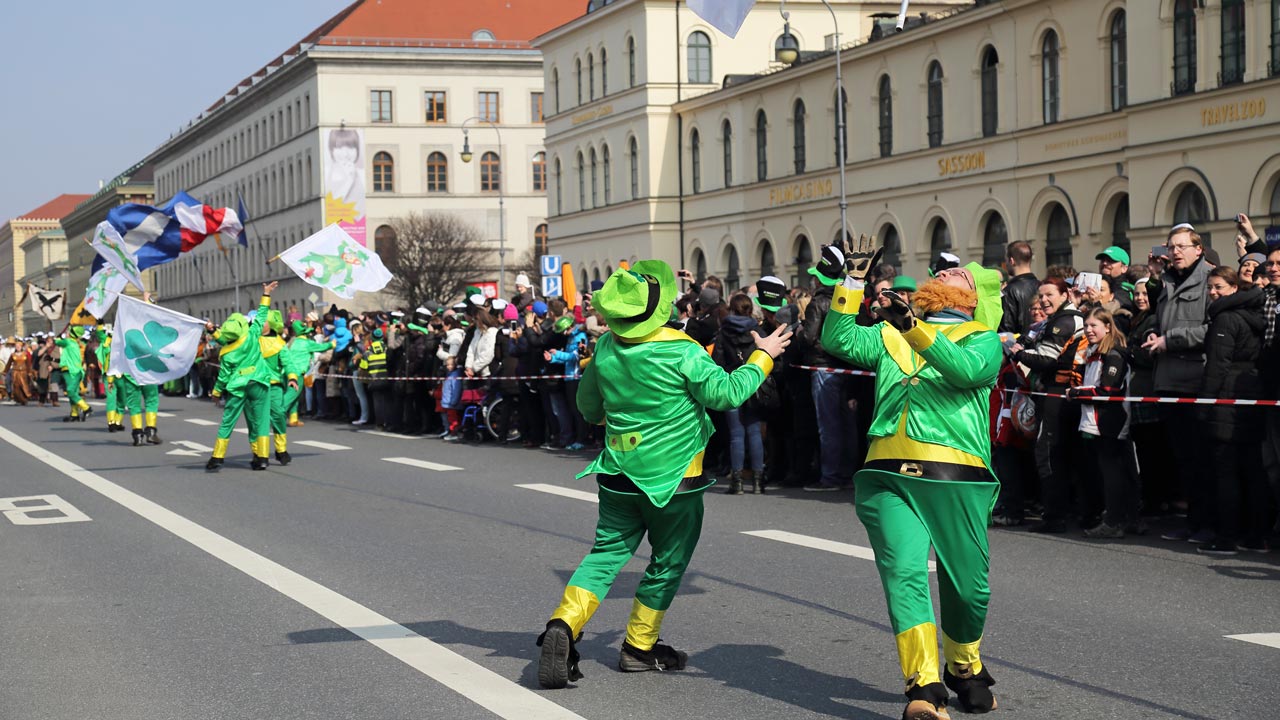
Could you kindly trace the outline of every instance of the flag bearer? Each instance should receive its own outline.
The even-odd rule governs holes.
[[[113,339],[111,334],[106,327],[99,327],[96,332],[98,343],[96,354],[102,374],[105,391],[106,416],[108,431],[112,433],[124,431],[122,410],[125,405],[123,387],[116,381],[120,378],[118,371],[113,375],[110,363],[110,356]]]
[[[226,405],[212,455],[205,468],[210,471],[217,471],[223,464],[234,427],[241,414],[245,414],[253,457],[251,468],[256,471],[267,469],[270,446],[270,414],[269,397],[271,378],[270,369],[262,360],[260,337],[269,312],[270,295],[279,284],[275,281],[264,285],[260,305],[252,322],[238,312],[230,316],[213,337],[221,344],[219,373],[212,395],[216,398],[226,395]],[[213,329],[211,322],[207,328]]]

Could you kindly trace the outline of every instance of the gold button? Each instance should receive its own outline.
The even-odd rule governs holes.
[[[905,387],[909,385],[911,379],[905,378],[901,381],[901,385]]]
[[[917,386],[921,383],[920,382],[919,378],[912,378],[911,383],[912,386]]]
[[[846,304],[846,298],[842,297],[837,299],[837,303],[838,305],[842,305]]]

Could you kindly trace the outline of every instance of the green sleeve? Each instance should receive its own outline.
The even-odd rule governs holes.
[[[686,387],[695,400],[708,409],[723,411],[738,408],[757,391],[772,367],[772,360],[761,351],[754,352],[746,363],[730,373],[721,368],[699,345],[687,344],[681,370],[686,380]]]
[[[866,369],[875,369],[879,358],[885,352],[881,326],[861,326],[856,322],[857,312],[863,298],[863,288],[840,285],[835,288],[831,309],[825,317],[821,341],[824,350],[831,355]]]
[[[603,400],[599,387],[599,375],[594,362],[587,365],[582,374],[579,383],[576,399],[578,409],[586,421],[594,425],[599,425],[605,423],[605,416]]]
[[[998,334],[992,331],[984,331],[967,336],[956,343],[929,327],[918,323],[914,329],[902,334],[910,346],[918,353],[951,384],[961,388],[970,389],[994,385],[1000,369],[1003,357],[1002,346]]]
[[[307,338],[298,338],[294,340],[294,344],[291,349],[307,354],[325,351],[337,346],[333,341],[320,342],[314,341]]]
[[[250,332],[256,336],[261,336],[262,329],[265,324],[267,315],[270,311],[270,295],[263,295],[260,301],[260,305],[250,326]]]

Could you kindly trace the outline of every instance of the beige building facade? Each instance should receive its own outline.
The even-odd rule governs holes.
[[[871,40],[866,32],[843,50],[842,68],[848,101],[848,215],[850,232],[875,234],[889,249],[889,262],[918,277],[942,249],[994,266],[1008,241],[1026,239],[1035,247],[1038,271],[1053,263],[1090,267],[1098,250],[1115,243],[1129,249],[1139,265],[1175,222],[1191,221],[1225,257],[1234,257],[1234,218],[1239,211],[1253,215],[1258,230],[1280,222],[1280,152],[1276,144],[1280,105],[1278,5],[1267,0],[1148,1],[1098,0],[973,2],[905,32]],[[644,196],[594,210],[577,205],[576,167],[563,167],[564,198],[550,197],[552,247],[592,278],[607,273],[620,257],[656,256],[703,274],[716,273],[736,288],[768,273],[799,284],[823,245],[839,237],[839,167],[836,161],[835,57],[823,51],[789,67],[739,60],[744,75],[657,107],[613,101],[608,112],[569,109],[548,120],[551,158],[573,157],[589,137],[623,148],[669,111],[679,133],[639,144]],[[549,63],[559,55],[550,46],[571,48],[612,30],[605,14],[586,16],[542,38]],[[776,6],[760,3],[737,40],[720,37],[721,47],[746,43],[759,56],[781,29]],[[638,0],[613,5],[636,14],[629,26],[661,12]],[[799,32],[802,50],[823,49]],[[753,22],[766,23],[770,32],[747,33]],[[652,62],[674,63],[674,47]]]
[[[28,324],[29,302],[23,299],[27,289],[26,282],[29,277],[42,277],[45,267],[28,265],[28,260],[44,264],[47,259],[57,257],[58,251],[45,251],[46,243],[57,243],[62,247],[60,258],[65,264],[65,235],[61,234],[61,220],[81,202],[88,199],[87,195],[63,194],[33,210],[0,226],[0,337],[23,336],[33,332],[47,330],[47,323],[42,316],[35,325]],[[65,289],[64,285],[49,289]]]

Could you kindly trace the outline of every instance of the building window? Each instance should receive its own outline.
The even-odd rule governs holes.
[[[500,94],[495,91],[484,91],[479,93],[478,98],[478,115],[483,120],[495,123],[500,123]]]
[[[545,152],[539,152],[534,155],[532,163],[532,187],[535,192],[544,192],[546,189],[546,176],[547,168]]]
[[[427,192],[442,193],[448,192],[447,174],[448,168],[447,156],[441,152],[433,152],[428,156],[427,167]]]
[[[1245,9],[1243,0],[1222,0],[1221,17],[1222,50],[1221,63],[1221,85],[1228,85],[1242,82],[1244,78],[1245,66]]]
[[[1128,236],[1130,224],[1129,198],[1126,193],[1117,204],[1112,220],[1112,233],[1111,244],[1129,251],[1131,245]]]
[[[582,63],[580,59],[575,59],[575,71],[577,95],[577,104],[582,105],[584,96],[583,92],[582,73]]]
[[[1113,111],[1117,111],[1127,106],[1127,41],[1126,14],[1124,10],[1119,10],[1114,14],[1110,27],[1111,106]]]
[[[389,90],[371,90],[370,95],[371,108],[370,110],[372,123],[392,123],[392,92]]]
[[[897,269],[901,269],[901,242],[900,235],[896,227],[892,225],[888,225],[885,229],[883,236],[882,246],[884,249],[884,253],[882,257],[882,264]]]
[[[600,59],[601,71],[600,75],[601,79],[601,96],[604,97],[608,95],[608,75],[607,54],[607,50],[601,47],[600,52]]]
[[[725,120],[722,125],[723,165],[723,174],[724,188],[732,187],[732,159],[733,155],[732,138],[732,127],[729,121]]]
[[[542,223],[535,227],[534,236],[535,246],[539,255],[545,255],[549,254],[548,249],[549,233],[548,224]]]
[[[480,166],[481,170],[481,191],[497,192],[501,190],[501,167],[499,155],[489,150],[482,155]]]
[[[700,283],[706,280],[707,274],[707,265],[704,253],[699,249],[695,249],[693,255],[693,264],[695,268],[695,280]]]
[[[735,246],[730,245],[727,254],[727,270],[724,282],[727,292],[732,293],[737,291],[741,284],[739,256]]]
[[[933,223],[930,234],[930,242],[931,258],[936,258],[943,252],[949,251],[952,247],[952,242],[948,224],[942,218],[938,218]]]
[[[586,172],[585,159],[583,154],[580,151],[577,155],[577,171],[579,183],[579,209],[584,211],[587,207],[586,202]]]
[[[555,105],[555,111],[560,113],[561,107],[560,80],[558,68],[554,68],[552,72],[552,82]]]
[[[611,204],[612,200],[611,171],[611,154],[608,146],[606,144],[602,149],[603,175],[602,180],[605,206]]]
[[[587,63],[588,93],[589,100],[594,101],[595,97],[595,68],[594,55],[589,53]]]
[[[536,123],[540,123],[544,122],[544,94],[541,92],[533,92],[530,96],[530,114],[531,122]]]
[[[1196,17],[1194,0],[1176,0],[1174,8],[1174,23],[1173,27],[1174,41],[1174,77],[1172,91],[1174,95],[1194,92],[1196,83]]]
[[[591,206],[594,208],[599,206],[598,195],[598,159],[596,150],[593,147],[590,152],[591,186]]]
[[[688,82],[706,84],[712,82],[712,57],[710,37],[701,31],[694,31],[688,38],[687,56],[688,74]]]
[[[691,134],[690,142],[691,156],[692,192],[697,194],[701,189],[701,163],[700,140],[700,134],[698,130],[694,129]]]
[[[1046,125],[1058,122],[1059,118],[1060,97],[1059,42],[1056,32],[1051,30],[1046,33],[1042,43],[1042,83],[1043,105],[1043,120]]]
[[[428,123],[447,123],[446,102],[446,93],[443,91],[429,91],[425,93],[426,107],[426,114],[425,121]]]
[[[984,229],[983,258],[982,263],[983,267],[999,267],[1005,258],[1008,242],[1008,235],[1007,226],[1000,212],[992,212],[989,216]]]
[[[849,125],[847,93],[842,87],[839,92],[839,104],[836,111],[835,134],[834,144],[836,148],[837,167],[842,162],[847,162],[849,145],[848,134]]]
[[[943,133],[943,111],[942,107],[943,87],[943,72],[939,62],[935,61],[929,65],[927,76],[927,109],[928,141],[929,147],[934,148],[942,145]]]
[[[893,146],[893,116],[891,80],[887,74],[880,78],[878,90],[879,142],[880,157],[888,157],[892,154]]]
[[[796,100],[793,110],[793,146],[795,175],[804,174],[806,167],[806,153],[805,106],[802,100]]]
[[[375,154],[373,158],[373,191],[378,192],[394,192],[393,182],[394,162],[390,153],[383,151]]]
[[[1070,241],[1072,232],[1070,219],[1063,205],[1054,203],[1048,222],[1046,246],[1046,260],[1048,265],[1060,265],[1071,266],[1073,262],[1073,254]]]
[[[756,135],[757,177],[757,181],[766,181],[768,174],[767,149],[767,119],[765,111],[761,110],[757,112],[756,121]]]
[[[808,269],[812,267],[813,259],[812,249],[809,240],[804,234],[796,236],[795,244],[796,252],[795,259],[797,273],[791,278],[790,284],[794,287],[803,287],[808,285],[811,279],[807,274]]]
[[[775,265],[776,263],[775,256],[771,243],[765,242],[762,247],[760,265],[762,276],[773,276],[775,271]]]
[[[636,85],[637,75],[636,43],[634,37],[629,37],[627,43],[629,69],[628,70],[629,87],[633,87]],[[1280,3],[1280,0],[1275,1]]]
[[[1274,76],[1280,73],[1280,0],[1271,0],[1271,35],[1270,50],[1271,58],[1268,65],[1270,75]]]
[[[562,199],[563,195],[562,178],[562,164],[558,157],[555,161],[555,172],[556,188],[555,193],[556,211],[556,215],[563,215],[563,210]]]
[[[1186,223],[1197,225],[1210,220],[1208,204],[1203,192],[1195,184],[1186,184],[1180,192],[1175,203],[1173,224]]]
[[[633,137],[630,141],[629,149],[630,171],[630,182],[631,198],[636,199],[640,197],[639,192],[639,169],[638,146],[637,140]]]
[[[397,251],[397,235],[394,229],[388,225],[382,225],[375,230],[374,241],[374,249],[379,255],[381,260],[386,264],[394,264]]]
[[[998,83],[997,74],[999,61],[998,54],[994,47],[988,46],[983,54],[981,76],[981,97],[982,127],[983,137],[993,137],[998,131]]]

